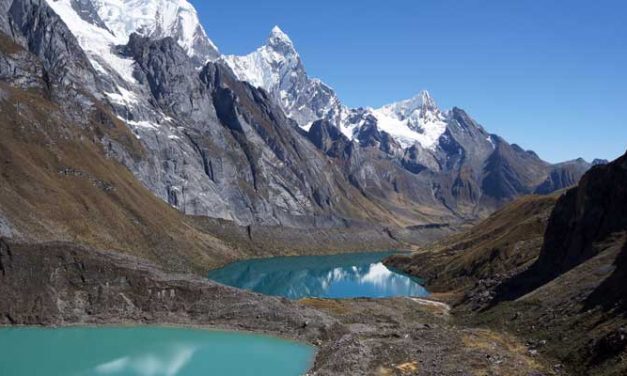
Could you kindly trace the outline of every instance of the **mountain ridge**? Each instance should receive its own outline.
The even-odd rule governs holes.
[[[181,33],[177,25],[179,14],[175,6],[167,19],[175,23],[157,20],[154,4],[180,4],[169,0],[151,1],[147,19],[120,22],[119,10],[139,3],[135,0],[123,0],[121,8],[99,0],[81,1],[79,8],[73,0],[13,0],[6,10],[3,31],[40,57],[51,79],[59,78],[60,86],[52,94],[69,96],[68,86],[84,97],[82,107],[104,105],[128,128],[143,151],[139,155],[128,144],[105,135],[101,140],[109,157],[122,163],[155,195],[186,214],[230,220],[245,226],[253,223],[301,227],[316,226],[331,227],[364,222],[406,226],[430,223],[454,223],[479,218],[518,195],[533,192],[550,174],[551,166],[489,133],[461,109],[441,111],[426,91],[411,100],[384,107],[392,125],[386,128],[372,109],[346,109],[331,90],[319,80],[309,79],[291,39],[277,27],[270,34],[267,44],[258,50],[264,52],[264,73],[278,85],[274,90],[260,89],[241,80],[221,57],[199,65],[196,56],[185,48],[188,34]],[[51,22],[59,30],[43,40],[32,26]],[[327,121],[317,127],[305,126],[289,116],[296,112],[303,118]],[[566,179],[554,179],[548,185],[551,190],[577,179],[578,169]],[[113,35],[124,27],[140,28],[127,37]],[[64,105],[69,116],[84,124],[80,113]],[[404,139],[385,129],[406,129],[409,135]],[[213,46],[202,29],[197,36]],[[194,15],[188,2],[182,1],[183,7]],[[175,26],[160,30],[161,23]],[[112,14],[102,11],[111,6]],[[41,18],[32,17],[39,10]],[[135,17],[133,11],[123,16]],[[294,89],[292,94],[279,94]]]

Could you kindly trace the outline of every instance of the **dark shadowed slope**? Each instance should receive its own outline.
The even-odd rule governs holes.
[[[430,290],[436,292],[449,292],[453,290],[462,293],[480,281],[493,284],[511,275],[517,270],[526,268],[538,257],[547,221],[558,195],[550,196],[526,196],[518,199],[502,208],[480,223],[465,232],[447,237],[408,256],[396,256],[386,261],[389,265],[425,279]]]
[[[627,230],[627,154],[610,164],[597,166],[584,175],[577,187],[570,190],[560,197],[549,221],[539,259],[528,271],[514,278],[500,289],[501,298],[515,298],[559,276],[603,252],[605,249],[598,245]]]
[[[417,253],[409,258],[398,258],[391,260],[392,264],[419,275],[423,273],[437,291],[449,291],[459,289],[456,310],[461,319],[511,332],[528,341],[533,351],[539,351],[563,364],[555,371],[566,369],[570,375],[624,375],[627,370],[627,319],[625,312],[627,297],[627,274],[625,268],[627,255],[627,154],[614,162],[597,166],[585,174],[578,186],[562,194],[556,202],[553,198],[542,211],[546,214],[554,203],[548,222],[532,212],[516,211],[516,203],[501,210],[460,238],[453,237],[445,240],[432,252]],[[538,226],[535,231],[525,231],[517,237],[514,248],[520,252],[511,254],[504,260],[492,242],[508,242],[509,237],[500,232],[488,232],[486,244],[477,249],[472,233],[483,232],[490,221],[505,225],[513,231],[525,228],[525,223],[537,221]],[[516,221],[506,220],[503,213],[515,214]],[[518,255],[527,255],[521,263],[516,261]],[[481,258],[477,263],[477,254],[494,256]],[[535,201],[551,199],[537,197]],[[458,244],[458,250],[449,247]]]

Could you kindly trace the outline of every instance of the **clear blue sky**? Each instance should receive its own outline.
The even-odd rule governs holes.
[[[279,25],[293,40],[310,75],[321,79],[334,88],[344,103],[350,106],[374,107],[413,96],[422,89],[428,89],[442,108],[457,106],[466,110],[489,131],[536,152],[544,159],[554,162],[581,157],[614,159],[627,149],[627,1],[621,0],[491,0],[417,0],[357,1],[327,0],[306,1],[283,0],[249,0],[211,1],[192,0],[211,39],[227,54],[246,54],[261,45],[274,25]]]

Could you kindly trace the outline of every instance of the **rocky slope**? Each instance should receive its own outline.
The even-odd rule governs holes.
[[[303,231],[259,225],[244,228],[227,221],[219,226],[211,226],[201,219],[186,216],[148,191],[125,166],[109,157],[114,147],[123,147],[130,161],[137,162],[146,158],[147,150],[125,124],[115,117],[106,105],[83,92],[67,97],[68,88],[61,82],[66,71],[62,64],[67,60],[60,60],[54,69],[46,67],[53,62],[42,59],[8,37],[0,35],[0,113],[0,180],[0,236],[35,242],[58,240],[114,250],[146,258],[171,270],[205,272],[208,268],[241,258],[269,256],[280,254],[303,254],[397,247],[399,243],[390,237],[384,227],[361,226],[349,230],[345,225],[331,230]],[[43,48],[65,48],[71,44],[61,43]],[[59,54],[72,52],[62,50]]]
[[[219,53],[202,28],[193,7],[186,1],[159,0],[87,1],[62,0],[13,0],[3,3],[0,28],[7,38],[39,58],[43,71],[35,75],[23,64],[10,63],[3,68],[5,80],[24,86],[41,76],[55,85],[49,93],[59,99],[66,116],[78,124],[86,124],[83,114],[96,104],[111,111],[115,119],[127,127],[143,150],[140,155],[127,143],[104,135],[100,140],[109,158],[122,162],[153,194],[186,214],[230,220],[240,225],[256,224],[300,228],[330,228],[355,223],[374,222],[397,226],[463,221],[480,217],[520,194],[529,193],[550,178],[552,167],[530,152],[526,152],[485,131],[461,109],[442,111],[426,92],[410,100],[375,109],[346,109],[328,86],[309,78],[291,40],[278,27],[273,30],[266,45],[247,57],[219,57]],[[554,179],[543,185],[545,190],[557,189],[576,180],[580,169],[574,169],[567,179]],[[313,126],[319,120],[326,123]]]
[[[49,88],[49,94],[69,100],[57,102],[65,116],[80,125],[89,123],[83,114],[98,106],[113,111],[113,123],[126,125],[135,139],[120,141],[105,133],[99,139],[109,157],[126,165],[142,183],[159,197],[184,213],[231,220],[241,224],[256,223],[297,227],[332,226],[351,220],[359,221],[375,217],[392,218],[388,210],[364,197],[342,174],[340,170],[316,149],[262,92],[236,80],[224,66],[208,63],[199,71],[187,52],[172,38],[156,40],[133,34],[125,46],[106,45],[107,52],[126,62],[110,69],[98,62],[93,51],[83,52],[84,40],[75,37],[65,24],[71,25],[72,18],[63,12],[60,18],[45,1],[15,0],[7,7],[2,30],[8,39],[39,59],[42,70],[30,79],[58,82],[59,86]],[[15,72],[28,72],[28,61],[7,57],[10,61],[2,70],[7,80],[15,80]],[[130,77],[119,70],[121,66],[130,67]],[[64,3],[54,3],[57,8]]]
[[[525,272],[513,278],[501,287],[499,299],[515,298],[524,294],[555,279],[604,252],[608,248],[614,248],[607,243],[621,242],[622,237],[627,231],[627,190],[625,186],[627,179],[627,154],[607,165],[597,166],[584,175],[577,187],[570,190],[560,197],[550,218],[544,238],[544,242],[537,262]],[[621,244],[615,245],[620,248]]]
[[[533,192],[548,193],[573,185],[591,165],[584,161],[575,161],[553,166],[543,161],[536,155],[487,132],[461,109],[441,110],[428,92],[424,91],[413,98],[384,106],[378,109],[365,108],[351,109],[343,105],[333,90],[319,80],[310,78],[307,74],[302,60],[290,38],[279,28],[275,26],[263,47],[245,56],[226,56],[222,58],[240,79],[265,90],[300,127],[309,132],[315,144],[329,155],[342,161],[352,182],[370,197],[390,203],[396,199],[386,192],[395,191],[405,202],[435,209],[434,215],[470,218],[481,216],[515,197]],[[330,130],[324,134],[320,132],[321,125]],[[430,187],[421,191],[417,186]]]
[[[457,303],[455,311],[469,322],[512,332],[528,341],[534,353],[542,353],[555,359],[554,372],[581,375],[623,375],[627,369],[627,343],[625,313],[627,298],[625,264],[627,249],[627,190],[627,154],[609,164],[597,165],[584,175],[578,186],[560,195],[556,202],[554,198],[533,198],[515,203],[501,210],[466,234],[442,241],[440,245],[407,258],[390,259],[391,264],[418,275],[424,274],[429,285],[442,292],[455,292],[439,296]],[[547,222],[546,212],[551,209]]]

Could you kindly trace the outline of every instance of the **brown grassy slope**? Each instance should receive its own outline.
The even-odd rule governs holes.
[[[539,253],[548,217],[557,199],[557,195],[549,196],[529,196],[523,197],[507,205],[467,231],[447,237],[408,256],[395,256],[387,261],[388,265],[424,279],[429,289],[434,292],[460,292],[473,286],[478,280],[502,277],[527,266],[536,259]]]
[[[493,329],[512,333],[534,346],[543,355],[555,359],[555,364],[561,364],[562,374],[577,375],[621,376],[627,374],[627,318],[624,311],[614,305],[617,299],[609,294],[603,294],[603,306],[589,301],[604,283],[611,279],[616,270],[615,259],[622,254],[627,254],[626,233],[615,235],[593,246],[599,250],[599,254],[542,286],[516,300],[501,302],[477,315],[465,317],[469,324],[489,327]],[[619,286],[627,284],[624,274]]]
[[[139,155],[141,148],[124,126],[97,108],[90,114],[85,114],[87,118],[108,120],[99,123],[94,121],[90,127],[80,128],[65,118],[58,107],[35,91],[27,92],[0,84],[3,99],[0,104],[0,215],[9,221],[15,236],[31,241],[57,240],[68,241],[125,252],[152,260],[170,269],[183,270],[199,269],[234,258],[238,254],[216,238],[189,225],[180,213],[163,202],[142,186],[126,168],[114,161],[107,159],[98,140],[104,134],[111,138],[124,139]]]
[[[578,186],[561,195],[555,203],[557,196],[529,198],[511,204],[465,234],[451,237],[429,249],[406,258],[395,258],[392,262],[425,277],[435,291],[457,292],[452,296],[459,298],[453,312],[458,320],[472,326],[478,325],[512,333],[528,343],[532,349],[555,361],[557,374],[618,376],[627,374],[627,192],[627,154],[608,165],[595,167],[584,176]],[[513,250],[506,259],[508,249]]]
[[[584,175],[579,184],[560,197],[550,217],[539,258],[530,268],[495,287],[494,301],[476,318],[486,325],[503,328],[546,344],[542,349],[544,353],[562,360],[569,368],[571,375],[627,375],[627,153],[611,163],[594,167]]]

